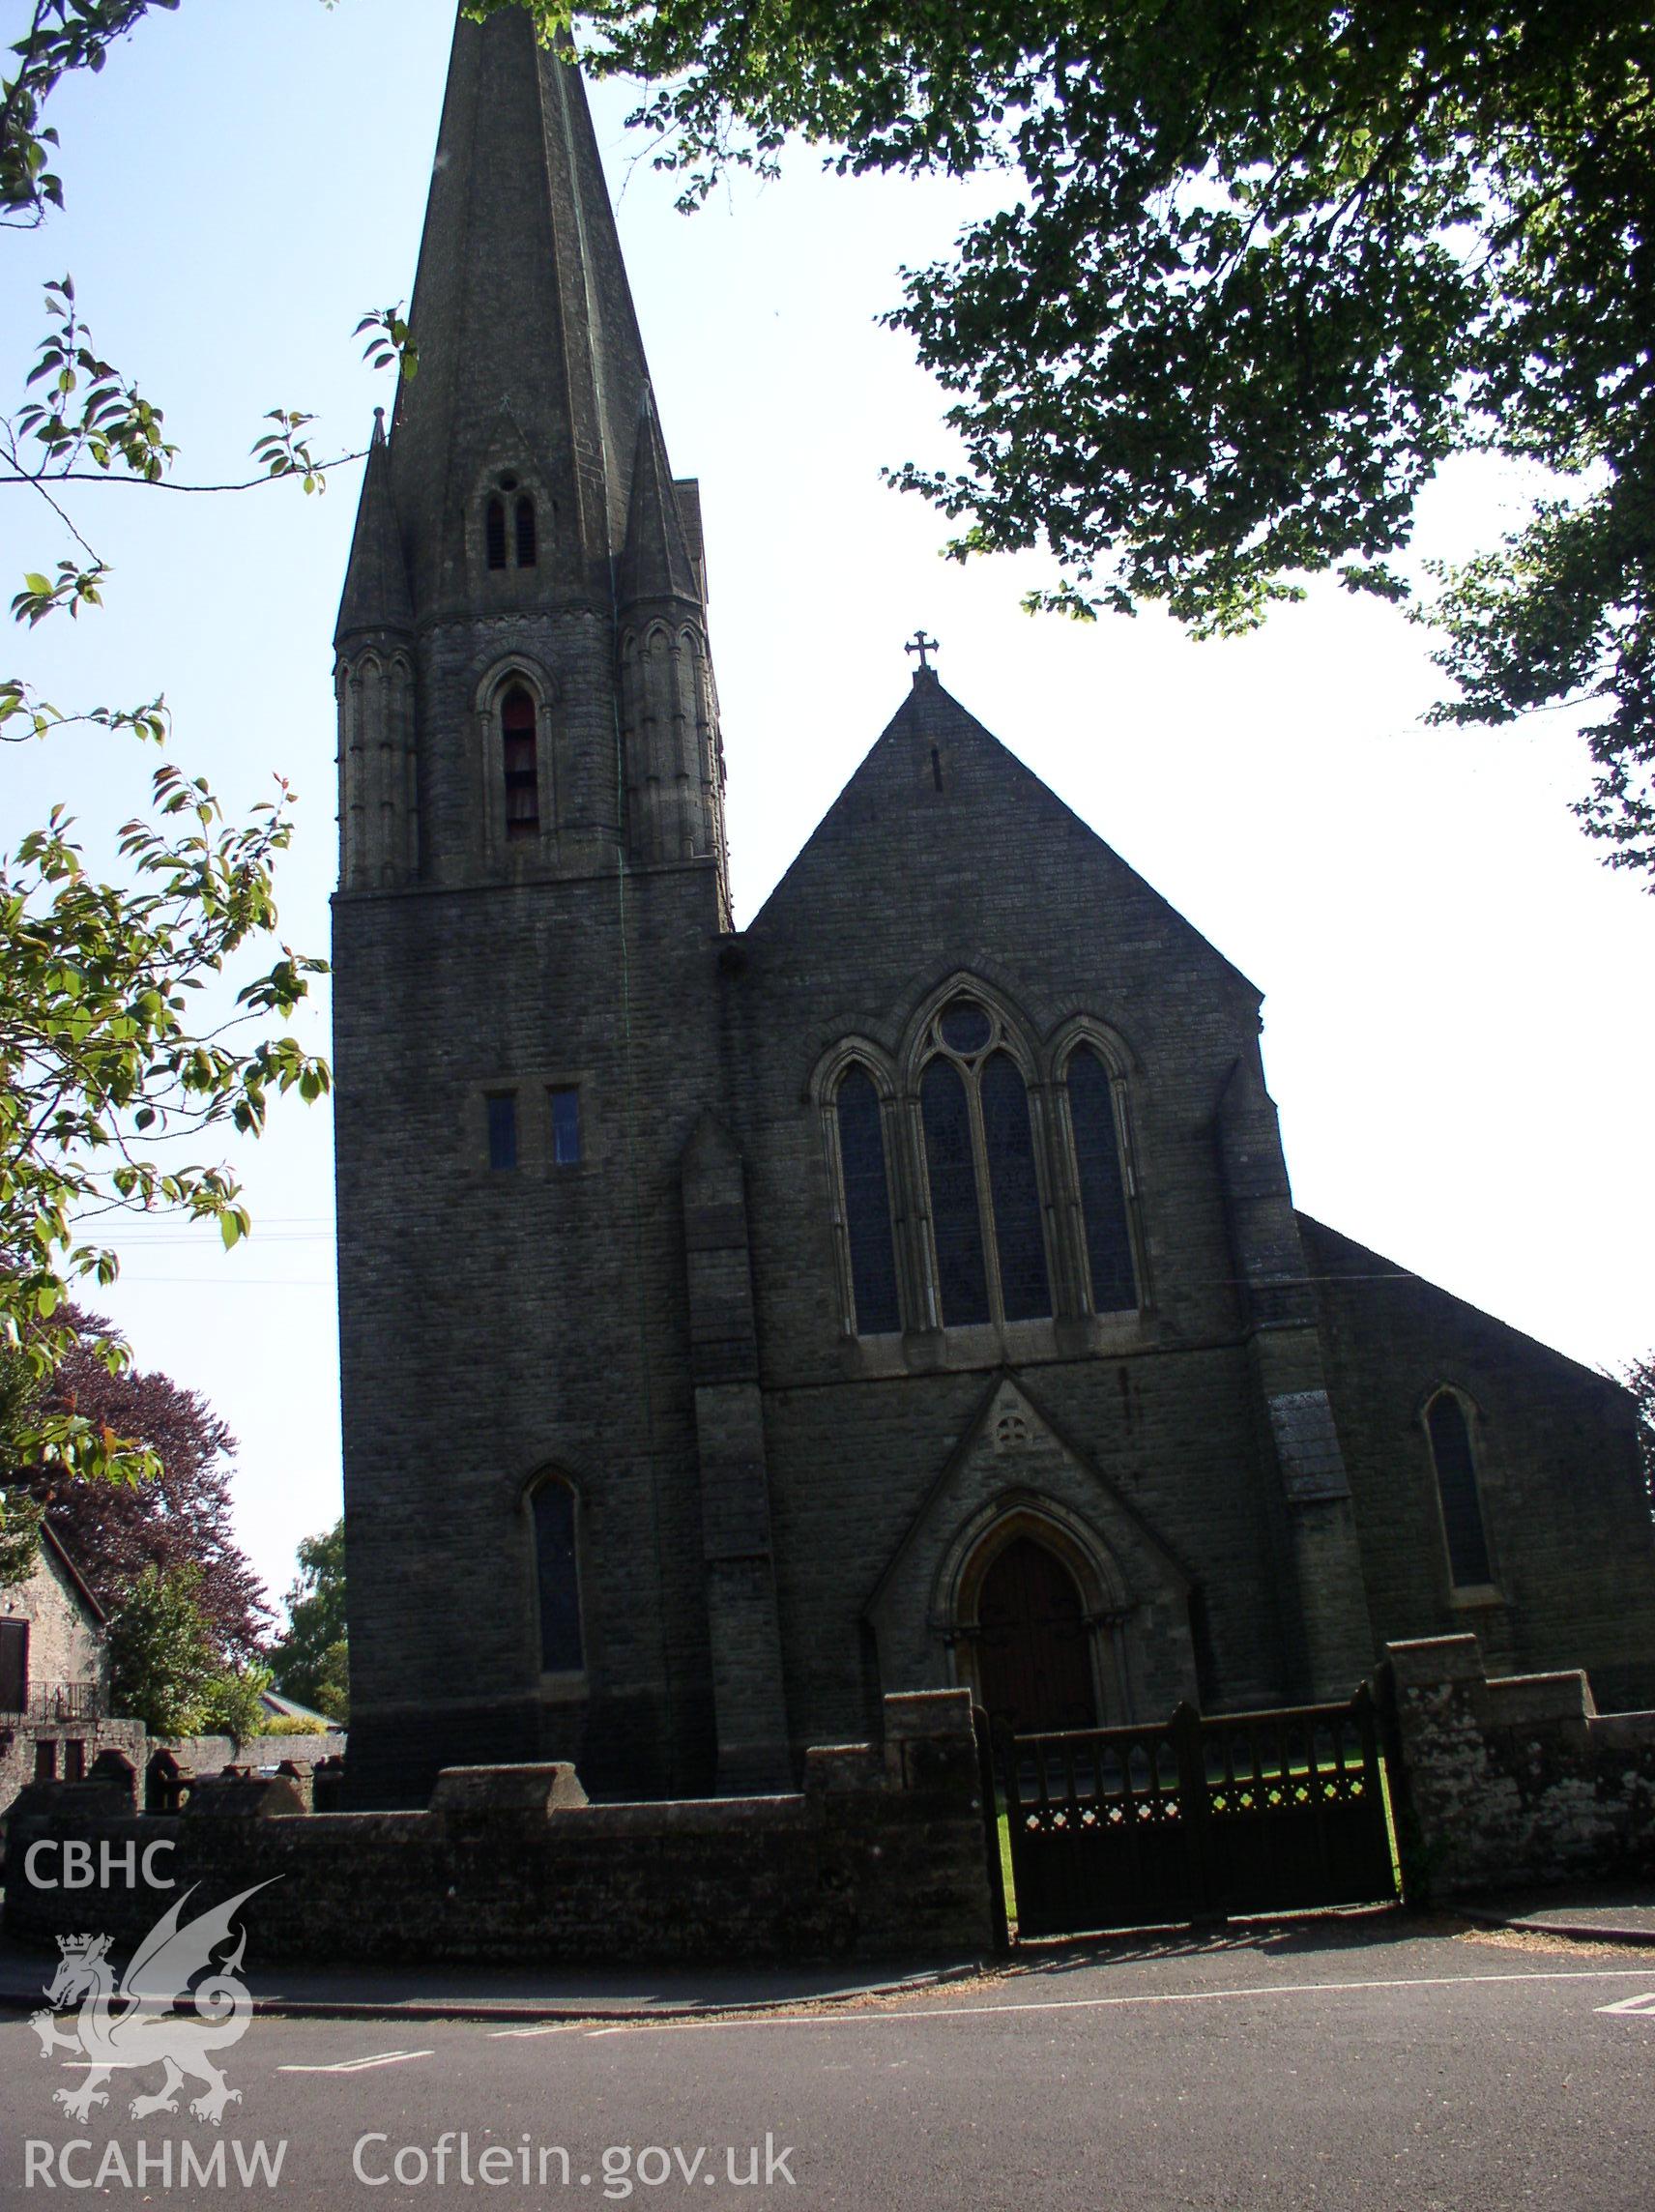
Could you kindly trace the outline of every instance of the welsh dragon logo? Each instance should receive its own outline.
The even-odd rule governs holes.
[[[46,2006],[30,2020],[46,2058],[59,2051],[77,2054],[64,2063],[88,2067],[82,2087],[56,2091],[55,2101],[83,2125],[94,2108],[108,2104],[106,2086],[114,2073],[162,2069],[159,2092],[134,2098],[130,2108],[132,2118],[178,2112],[178,2094],[188,2077],[204,2086],[189,2109],[197,2119],[218,2126],[227,2104],[240,2101],[241,2092],[230,2089],[213,2055],[238,2044],[250,2023],[253,2005],[239,1975],[247,1939],[242,1931],[232,1956],[216,1966],[213,1955],[235,1936],[234,1916],[265,1882],[180,1927],[180,1915],[195,1890],[187,1891],[144,1938],[119,1982],[109,1959],[110,1937],[90,1936],[59,1937],[61,1963],[46,1994]],[[79,2006],[72,2034],[60,2032],[55,2016]],[[187,1997],[194,2011],[172,2012],[174,2004]]]

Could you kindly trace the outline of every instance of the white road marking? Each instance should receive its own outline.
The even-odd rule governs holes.
[[[488,2031],[489,2039],[532,2039],[553,2035],[574,2033],[590,2026],[589,2021],[573,2021],[544,2023],[507,2030]]]
[[[1640,2016],[1655,2019],[1655,1991],[1634,1995],[1596,2009],[1601,2013],[1625,2016]]]
[[[398,2051],[325,2065],[287,2064],[276,2068],[280,2073],[344,2075],[394,2064],[426,2058],[435,2055],[433,2051]]]
[[[1159,2005],[1194,2004],[1251,1998],[1474,1986],[1635,1979],[1647,1982],[1648,1966],[1632,1969],[1538,1970],[1429,1977],[1371,1979],[1324,1983],[1262,1985],[1206,1991],[1133,1994],[1091,1998],[1031,2000],[954,2007],[917,2007],[887,2011],[830,2012],[753,2018],[711,2018],[689,2021],[629,2022],[588,2030],[589,2039],[624,2034],[683,2032],[696,2030],[800,2026],[834,2026],[894,2022],[912,2025],[915,2022]]]

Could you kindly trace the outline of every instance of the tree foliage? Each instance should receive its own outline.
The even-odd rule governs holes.
[[[1437,572],[1438,658],[1457,687],[1436,718],[1500,724],[1537,706],[1587,702],[1596,781],[1577,809],[1614,863],[1655,869],[1655,27],[1642,4],[1431,6],[1420,0],[467,0],[474,15],[527,4],[549,33],[579,20],[597,67],[653,80],[639,112],[693,204],[731,162],[770,170],[790,134],[827,145],[849,171],[1005,171],[1005,205],[963,230],[951,258],[905,273],[895,323],[950,393],[964,470],[909,463],[891,474],[959,525],[953,554],[1045,547],[1062,579],[1032,601],[1086,614],[1159,601],[1201,633],[1244,630],[1321,571],[1391,600],[1408,595],[1403,566],[1421,492],[1449,454],[1487,451],[1540,468],[1551,485],[1524,524],[1456,572]]]
[[[72,1309],[65,1318],[76,1338],[43,1392],[48,1412],[57,1412],[129,1439],[156,1464],[154,1478],[141,1484],[86,1484],[60,1466],[34,1470],[27,1490],[37,1505],[44,1507],[100,1603],[112,1617],[120,1614],[145,1573],[192,1577],[193,1600],[206,1625],[216,1664],[250,1663],[259,1657],[271,1615],[263,1586],[234,1536],[231,1486],[236,1441],[224,1422],[200,1396],[159,1372],[110,1372],[100,1355],[105,1325]]]
[[[96,1226],[111,1214],[171,1212],[215,1225],[231,1247],[251,1228],[230,1167],[191,1149],[218,1132],[259,1136],[271,1098],[290,1091],[314,1100],[328,1089],[328,1066],[282,1031],[325,965],[280,943],[274,870],[292,834],[288,786],[240,823],[229,821],[207,782],[165,761],[154,772],[148,812],[124,826],[116,855],[90,861],[66,807],[0,852],[0,1336],[41,1384],[85,1339],[56,1318],[77,1282],[112,1282],[119,1263]],[[98,352],[69,276],[45,288],[48,324],[17,407],[0,418],[0,489],[36,500],[70,542],[67,553],[24,574],[11,612],[30,628],[56,615],[75,619],[102,604],[109,569],[74,514],[74,487],[91,481],[159,491],[225,492],[292,478],[315,493],[352,454],[318,460],[303,410],[270,410],[252,448],[253,475],[218,483],[181,483],[160,406]],[[35,226],[65,200],[46,102],[68,73],[102,70],[113,44],[171,0],[35,0],[0,88],[0,226]],[[154,1472],[154,1462],[129,1439],[37,1390],[38,1419],[11,1436],[13,1460],[136,1480]],[[0,677],[0,742],[38,741],[79,721],[164,746],[171,733],[164,697],[130,707],[55,707],[19,677]],[[412,375],[416,357],[398,307],[363,317],[367,358]],[[106,1332],[99,1353],[117,1374],[131,1355]]]
[[[228,1735],[239,1745],[268,1732],[268,1718],[261,1701],[273,1678],[267,1665],[255,1663],[219,1669],[209,1680],[194,1712],[192,1733]]]
[[[286,1597],[290,1626],[270,1652],[276,1686],[283,1694],[342,1723],[348,1718],[348,1666],[344,1525],[342,1519],[329,1530],[302,1541],[298,1549],[299,1573]]]
[[[200,1570],[187,1567],[168,1574],[152,1565],[141,1573],[110,1625],[109,1645],[112,1701],[116,1713],[142,1721],[152,1734],[172,1738],[194,1733],[208,1690],[221,1667],[213,1650],[211,1633],[196,1599]]]
[[[152,1734],[170,1739],[203,1733],[228,1734],[239,1743],[263,1732],[264,1717],[261,1698],[271,1679],[268,1667],[225,1664],[204,1604],[205,1578],[199,1566],[188,1563],[169,1569],[150,1565],[139,1575],[110,1625],[111,1698],[117,1714],[141,1720]]]
[[[63,206],[63,181],[52,166],[59,146],[58,131],[44,120],[44,105],[64,76],[77,70],[102,71],[110,46],[133,28],[152,7],[175,11],[180,0],[30,0],[28,29],[11,50],[17,64],[13,74],[0,80],[0,219],[13,227],[38,224],[49,208]]]
[[[1622,1379],[1637,1402],[1639,1421],[1639,1441],[1646,1491],[1649,1497],[1651,1511],[1655,1514],[1655,1353],[1643,1358],[1631,1362]]]

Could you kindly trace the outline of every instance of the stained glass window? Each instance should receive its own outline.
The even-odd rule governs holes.
[[[1486,1586],[1494,1581],[1476,1479],[1471,1445],[1464,1410],[1454,1394],[1444,1391],[1436,1396],[1428,1411],[1427,1423],[1437,1482],[1453,1584],[1457,1586]]]
[[[534,702],[525,690],[516,686],[508,692],[502,707],[502,720],[507,838],[519,839],[537,835],[539,827],[536,716]]]
[[[1077,1172],[1090,1269],[1093,1310],[1104,1314],[1137,1307],[1138,1301],[1119,1146],[1109,1072],[1095,1053],[1083,1045],[1068,1062],[1068,1093]]]
[[[857,1334],[863,1336],[893,1332],[901,1327],[881,1106],[876,1087],[865,1069],[852,1065],[839,1084],[836,1102],[840,1158]]]
[[[1008,1322],[1050,1316],[1052,1306],[1029,1104],[1023,1075],[1009,1054],[1000,1051],[984,1064],[980,1081],[980,1099],[1004,1314]]]
[[[535,1494],[533,1502],[542,1673],[576,1673],[584,1667],[576,1546],[574,1495],[565,1483],[555,1480],[544,1483]]]
[[[921,1084],[921,1109],[929,1178],[943,1324],[953,1327],[987,1322],[990,1316],[980,1205],[967,1092],[961,1072],[950,1061],[938,1058],[926,1067]]]

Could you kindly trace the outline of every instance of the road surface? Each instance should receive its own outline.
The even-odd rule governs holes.
[[[1655,1954],[1524,1948],[1463,1936],[1304,1934],[1159,1944],[1053,1960],[899,2000],[691,2023],[646,2020],[504,2027],[484,2022],[256,2020],[222,2067],[239,2097],[217,2129],[188,2112],[131,2119],[131,2096],[159,2089],[159,2074],[115,2079],[110,2104],[76,2123],[52,2096],[85,2081],[85,2068],[44,2058],[26,2021],[0,2023],[0,2204],[272,2202],[336,2212],[342,2207],[773,2204],[809,2212],[1069,2208],[1077,2212],[1302,2212],[1323,2206],[1385,2212],[1650,2212],[1655,2203]]]

